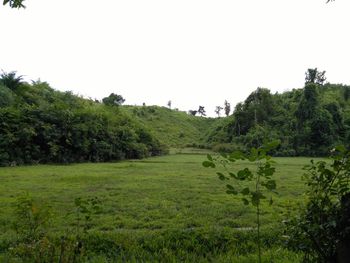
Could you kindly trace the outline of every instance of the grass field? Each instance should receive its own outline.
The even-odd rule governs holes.
[[[49,205],[53,214],[49,229],[50,235],[60,235],[71,232],[76,228],[74,199],[79,198],[98,197],[101,202],[101,212],[93,216],[90,242],[104,244],[102,248],[93,248],[95,257],[90,257],[90,262],[108,262],[107,258],[124,261],[165,262],[187,261],[214,262],[255,262],[254,233],[250,229],[255,227],[255,215],[252,207],[243,205],[239,199],[225,193],[225,184],[217,178],[215,169],[204,168],[200,165],[205,158],[203,153],[176,154],[140,160],[98,164],[92,163],[68,165],[64,166],[48,165],[0,168],[0,254],[6,254],[9,247],[14,241],[15,233],[12,229],[14,218],[14,205],[17,197],[28,192],[40,206]],[[275,158],[278,195],[274,197],[275,201],[272,206],[264,205],[262,218],[265,262],[295,262],[299,260],[298,255],[286,250],[281,244],[281,222],[285,217],[286,207],[304,199],[302,194],[305,189],[301,180],[303,166],[309,163],[310,158]],[[237,168],[251,166],[251,164],[242,162],[237,164]],[[110,254],[113,249],[118,252]]]

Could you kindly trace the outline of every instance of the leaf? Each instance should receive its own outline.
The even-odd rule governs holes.
[[[209,154],[207,154],[207,159],[212,162],[213,162],[213,159],[211,155]]]
[[[229,175],[233,178],[238,179],[236,174],[229,172]]]
[[[225,186],[230,190],[234,190],[234,187],[232,185],[228,184]]]
[[[253,178],[252,177],[252,172],[247,168],[246,167],[245,169],[238,171],[237,175],[237,179],[240,180],[244,180]]]
[[[269,190],[275,190],[277,185],[276,186],[276,181],[274,180],[270,180],[268,181],[263,185]]]
[[[230,179],[226,177],[223,173],[219,172],[217,172],[217,174],[220,180],[227,180]]]
[[[239,193],[235,190],[227,190],[226,193],[229,194],[237,195]]]
[[[203,166],[209,168],[207,167],[215,168],[215,164],[213,162],[209,161],[204,161],[202,164]]]
[[[229,189],[225,192],[228,194],[230,194],[237,195],[238,193],[236,189],[235,191],[235,188],[231,185],[227,184],[226,187]]]
[[[249,201],[245,198],[242,198],[243,204],[245,205],[249,205]]]
[[[250,192],[249,187],[247,187],[241,190],[241,194],[246,195],[248,195]]]
[[[267,198],[260,192],[253,192],[251,193],[252,195],[251,200],[253,205],[256,206],[258,206],[260,204],[260,200],[263,199]]]

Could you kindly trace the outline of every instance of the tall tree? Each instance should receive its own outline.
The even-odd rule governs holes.
[[[223,108],[223,107],[220,106],[216,106],[215,112],[218,116],[219,117],[220,117],[220,113]]]
[[[23,76],[16,76],[16,72],[14,71],[7,73],[3,71],[2,70],[2,74],[0,76],[0,82],[5,86],[10,89],[10,90],[15,91],[21,86],[23,78]]]
[[[199,108],[197,112],[203,117],[203,116],[207,116],[206,115],[205,107],[203,106],[199,106]]]
[[[231,110],[231,106],[229,102],[228,102],[226,99],[224,103],[224,107],[225,115],[228,116],[229,116]]]
[[[311,83],[320,84],[318,85],[323,85],[326,80],[326,79],[325,75],[326,71],[318,71],[318,69],[316,68],[313,69],[309,68],[305,74],[305,82],[306,84]]]
[[[295,115],[296,115],[299,127],[304,126],[302,125],[306,122],[304,121],[310,120],[315,116],[318,109],[319,103],[317,87],[314,83],[310,83],[305,86],[304,90],[303,95],[300,101],[297,109]]]
[[[107,97],[103,98],[102,100],[105,105],[114,106],[118,106],[124,103],[125,99],[120,95],[112,93]]]

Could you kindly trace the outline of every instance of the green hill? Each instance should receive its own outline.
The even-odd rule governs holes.
[[[68,92],[61,92],[54,90],[45,82],[25,83],[13,73],[3,73],[0,78],[0,165],[11,165],[31,163],[63,163],[93,161],[107,161],[134,158],[140,158],[166,153],[166,148],[201,147],[210,147],[215,151],[230,151],[240,148],[244,150],[261,145],[264,141],[279,139],[281,144],[274,154],[282,156],[315,156],[328,155],[330,149],[338,144],[350,144],[350,86],[326,83],[324,85],[312,82],[307,83],[304,88],[281,93],[272,94],[269,89],[259,88],[250,94],[245,101],[237,104],[231,116],[222,118],[208,118],[193,116],[185,112],[157,106],[119,106],[125,100],[119,95],[113,94],[101,102],[85,99]]]
[[[121,108],[128,112],[131,116],[139,121],[147,127],[155,137],[159,139],[161,143],[171,147],[198,146],[206,143],[206,133],[217,121],[217,119],[200,117],[190,115],[185,112],[170,109],[165,107],[153,106],[124,106]]]

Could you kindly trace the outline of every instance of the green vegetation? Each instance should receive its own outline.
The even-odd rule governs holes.
[[[289,241],[290,247],[294,247],[297,251],[303,251],[306,259],[313,262],[345,262],[349,260],[350,234],[350,222],[349,218],[350,214],[350,151],[340,146],[333,150],[331,165],[321,161],[315,163],[312,160],[311,165],[304,168],[307,170],[304,180],[308,188],[306,192],[307,202],[306,206],[302,208],[300,215],[288,222],[288,231],[290,235]]]
[[[160,142],[169,146],[170,147],[176,147],[181,148],[187,146],[194,146],[196,147],[206,145],[205,137],[208,130],[218,119],[197,117],[187,113],[163,107],[155,106],[123,106],[123,109],[127,110],[132,116],[144,124]]]
[[[186,113],[168,108],[155,106],[123,106],[124,98],[114,92],[100,102],[53,90],[47,83],[39,81],[28,84],[13,72],[0,74],[0,166],[15,166],[0,169],[0,262],[99,262],[118,261],[137,262],[141,261],[162,262],[226,262],[234,260],[241,262],[256,262],[255,252],[259,255],[259,262],[298,262],[304,260],[329,262],[345,253],[349,237],[349,155],[345,147],[338,147],[331,167],[324,159],[309,166],[306,186],[300,179],[309,158],[279,158],[275,156],[327,156],[331,148],[338,144],[348,144],[350,136],[350,86],[325,84],[325,73],[312,68],[307,72],[305,88],[272,95],[268,89],[257,88],[244,102],[237,105],[232,115],[222,118],[205,118],[204,106],[199,106],[199,110]],[[215,168],[220,179],[235,181],[223,187],[209,169],[200,166],[206,156],[203,166]],[[266,199],[265,191],[275,192],[274,206],[260,200]],[[232,106],[226,100],[225,107],[217,107],[217,115],[223,110],[228,116]],[[277,148],[270,144],[260,145],[268,139],[282,142]],[[266,154],[271,148],[276,164]],[[47,165],[51,163],[67,164],[64,166]],[[169,150],[173,154],[160,157]],[[26,164],[38,164],[35,166],[20,166]],[[212,151],[221,153],[218,158]],[[203,115],[196,118],[194,112]],[[287,222],[287,229],[281,222]]]
[[[280,139],[281,144],[272,155],[279,156],[328,156],[329,150],[339,144],[348,144],[350,136],[350,104],[349,97],[350,86],[342,85],[327,84],[321,85],[321,80],[312,78],[308,81],[316,81],[316,83],[310,82],[306,84],[304,89],[297,89],[279,94],[271,94],[269,89],[259,88],[248,96],[244,102],[236,105],[233,115],[216,124],[212,130],[208,132],[207,138],[207,142],[213,145],[218,145],[223,149],[225,145],[229,153],[233,148],[240,148],[244,150],[248,150],[252,147],[259,147],[266,137],[272,140]],[[324,78],[322,73],[318,78]]]
[[[79,198],[86,200],[95,196],[101,203],[99,213],[91,215],[90,226],[86,234],[81,235],[85,249],[84,255],[95,262],[106,257],[126,260],[171,261],[208,261],[225,262],[237,259],[237,262],[256,262],[256,255],[255,236],[255,224],[256,217],[254,209],[244,205],[239,197],[225,194],[226,186],[221,183],[210,169],[202,168],[201,164],[206,155],[202,154],[177,154],[136,161],[125,161],[117,163],[91,164],[78,164],[61,166],[41,165],[26,167],[9,167],[0,169],[0,228],[1,233],[0,253],[4,259],[12,251],[17,251],[20,237],[13,228],[13,223],[17,220],[15,206],[17,198],[28,192],[36,205],[34,211],[38,211],[41,207],[51,213],[50,227],[41,229],[41,240],[45,237],[59,247],[61,235],[67,240],[71,240],[76,228],[77,208],[75,200]],[[306,188],[301,181],[302,167],[310,161],[306,158],[276,158],[276,181],[279,188],[274,205],[262,204],[262,262],[270,262],[271,258],[278,262],[296,262],[300,256],[296,253],[287,250],[283,245],[281,223],[284,218],[283,212],[287,206],[291,205],[290,201],[303,201],[302,194]],[[256,166],[245,161],[236,162],[236,171],[247,167],[254,170]]]
[[[0,166],[40,163],[66,163],[88,161],[95,162],[136,158],[158,155],[166,152],[166,148],[140,123],[134,120],[118,107],[105,105],[94,101],[81,98],[69,92],[61,92],[51,89],[47,83],[38,81],[31,84],[25,83],[13,73],[2,73],[0,80]],[[110,100],[114,99],[110,96]]]
[[[268,154],[268,152],[280,145],[278,141],[265,144],[257,149],[252,147],[251,151],[247,154],[237,151],[236,151],[228,155],[226,154],[222,154],[218,157],[214,157],[209,154],[207,156],[208,160],[203,162],[203,166],[206,167],[216,168],[217,163],[225,168],[225,172],[216,172],[220,180],[227,182],[232,179],[234,183],[225,184],[227,188],[226,193],[237,196],[237,195],[241,195],[242,199],[244,205],[253,205],[256,209],[256,223],[257,235],[258,257],[258,262],[261,263],[261,244],[260,231],[261,223],[260,218],[262,213],[261,208],[261,202],[263,199],[267,199],[266,192],[268,191],[277,194],[276,189],[276,180],[272,179],[272,177],[275,172],[274,162]],[[233,164],[239,160],[247,160],[251,163],[256,165],[256,169],[252,170],[247,167],[236,172],[233,172],[234,169]],[[271,195],[269,199],[269,204],[272,205],[273,200]],[[248,181],[251,184],[247,184]]]

